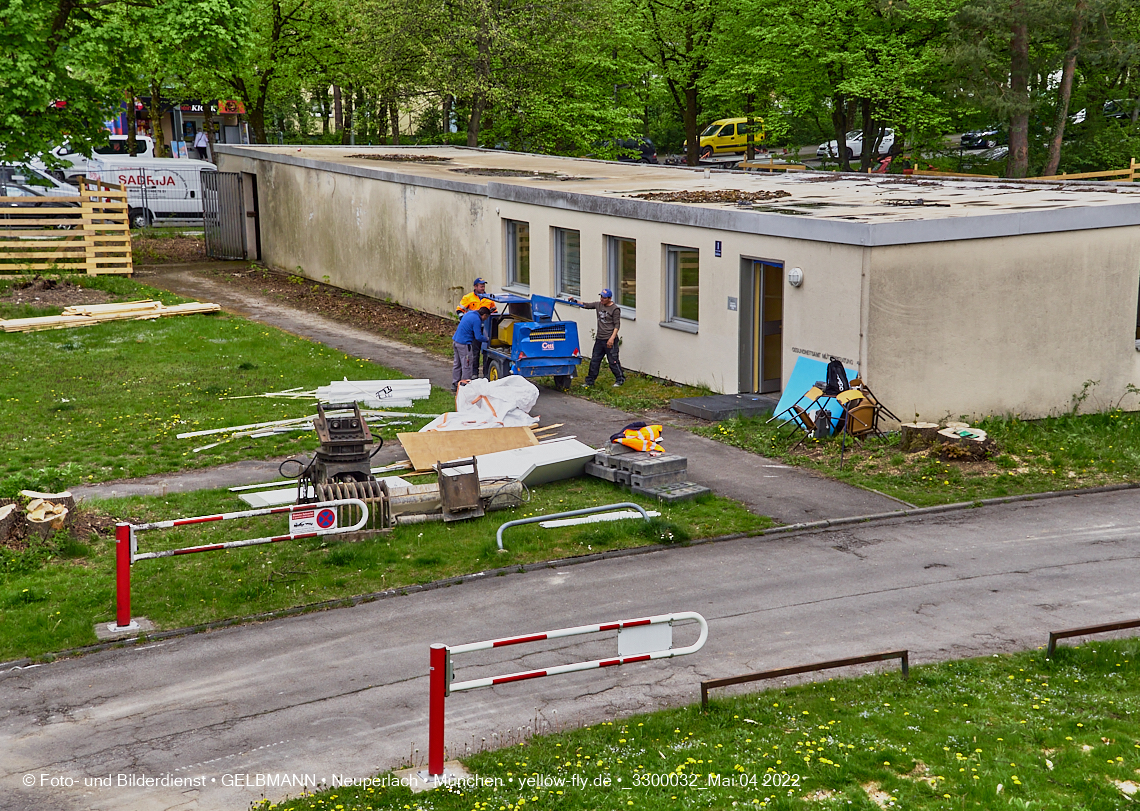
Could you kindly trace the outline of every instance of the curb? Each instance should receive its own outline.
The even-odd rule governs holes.
[[[628,557],[672,549],[754,538],[800,534],[829,528],[946,513],[997,505],[1140,489],[1140,483],[1126,483],[1076,490],[1068,490],[1004,497],[800,523],[751,532],[738,533],[690,541],[683,544],[658,544],[596,553],[589,555],[502,567],[430,582],[246,616],[169,630],[142,634],[134,637],[43,654],[39,657],[0,662],[0,676],[12,671],[40,665],[61,658],[78,656],[145,643],[212,631],[234,626],[262,622],[326,610],[353,607],[361,604],[460,585],[467,581]]]

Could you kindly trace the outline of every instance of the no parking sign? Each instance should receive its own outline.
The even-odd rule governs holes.
[[[305,510],[296,510],[291,513],[290,520],[290,534],[295,535],[337,528],[337,515],[334,509],[325,507],[318,510],[311,509]]]

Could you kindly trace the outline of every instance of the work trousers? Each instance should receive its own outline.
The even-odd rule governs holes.
[[[460,380],[471,380],[474,376],[474,360],[471,344],[453,342],[453,348],[454,354],[452,391],[456,391]]]
[[[624,372],[620,364],[619,355],[619,340],[615,339],[612,347],[607,347],[607,338],[597,338],[594,343],[588,373],[584,382],[588,385],[593,385],[600,371],[602,358],[605,357],[616,382],[623,383],[625,378]]]

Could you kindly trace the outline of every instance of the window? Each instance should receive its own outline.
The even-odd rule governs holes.
[[[608,236],[608,263],[607,286],[614,290],[615,302],[624,309],[632,310],[636,309],[636,240]]]
[[[668,321],[696,325],[699,320],[699,251],[695,249],[671,246],[667,246]]]
[[[530,273],[530,245],[529,224],[525,222],[506,220],[506,245],[507,281],[508,285],[519,287],[529,287]]]
[[[580,232],[576,230],[553,228],[554,242],[555,287],[557,295],[561,295],[577,297],[581,296],[580,265]]]

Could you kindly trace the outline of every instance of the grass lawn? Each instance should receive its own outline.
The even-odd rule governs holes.
[[[448,524],[431,523],[402,526],[356,541],[336,536],[139,561],[132,568],[132,615],[148,617],[160,628],[176,628],[360,595],[503,567],[659,543],[675,543],[769,527],[771,520],[753,515],[735,502],[714,496],[675,505],[661,505],[650,499],[631,499],[663,514],[650,522],[631,520],[546,530],[534,525],[513,528],[504,533],[504,553],[497,552],[495,537],[499,525],[512,519],[631,500],[630,495],[608,482],[586,477],[536,488],[522,508],[490,512],[484,518]],[[58,540],[15,551],[0,547],[0,661],[48,653],[95,643],[94,624],[115,620],[115,546],[113,527],[85,542]],[[87,504],[103,514],[137,523],[250,509],[231,492],[214,490],[164,496],[113,499]],[[138,533],[140,553],[288,533],[287,518],[276,516]]]
[[[278,804],[264,801],[254,809],[296,809],[426,811],[484,811],[672,809],[913,809],[934,811],[966,809],[1042,809],[1094,811],[1135,807],[1140,770],[1140,639],[1061,648],[1051,662],[1039,651],[916,667],[905,681],[895,671],[713,700],[706,714],[698,705],[622,719],[583,729],[535,737],[523,743],[471,756],[464,762],[478,777],[502,780],[496,788],[442,788],[413,796],[407,788],[339,787]]]
[[[300,387],[310,389],[339,379],[407,378],[401,373],[245,319],[218,314],[166,318],[153,321],[115,322],[88,327],[28,333],[0,333],[0,364],[5,370],[0,398],[0,497],[10,497],[23,488],[51,490],[84,482],[103,481],[291,454],[316,448],[318,440],[312,431],[230,442],[197,454],[191,449],[223,438],[176,439],[178,433],[304,416],[316,412],[312,401],[262,398],[228,400],[220,398]],[[120,277],[79,277],[74,282],[110,292],[115,300],[154,298],[173,304],[178,298]],[[430,399],[414,402],[414,412],[437,414],[455,408],[452,394],[435,388]],[[416,430],[427,420],[409,417],[410,424],[380,429],[380,435],[391,440],[397,431]],[[45,312],[0,303],[0,317],[12,318]],[[14,281],[0,278],[0,292]]]
[[[788,439],[788,428],[779,423],[766,424],[766,417],[732,419],[696,428],[693,432],[790,464],[811,469],[844,482],[873,489],[919,506],[927,506],[1022,494],[1140,481],[1140,413],[1113,409],[1099,414],[1069,415],[1033,421],[991,417],[975,424],[995,440],[1000,452],[988,461],[942,458],[938,452],[927,449],[904,453],[900,451],[898,435],[859,443],[848,439],[843,469],[839,468],[841,445],[839,438],[820,441],[810,439],[794,452],[788,452],[799,436]]]

